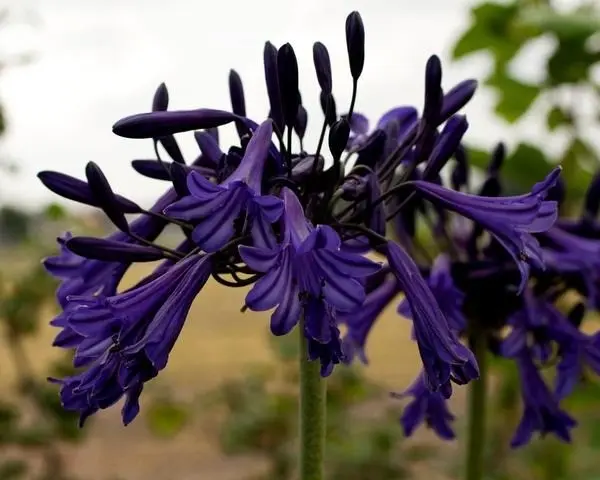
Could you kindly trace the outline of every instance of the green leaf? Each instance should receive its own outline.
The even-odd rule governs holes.
[[[500,4],[492,2],[487,2],[477,6],[471,11],[472,21],[470,28],[456,41],[452,51],[452,59],[458,59],[479,51],[486,50],[493,55],[497,65],[504,66],[515,56],[526,40],[536,35],[538,31],[533,31],[530,27],[524,28],[516,24],[519,7],[517,3],[509,4]]]
[[[586,38],[600,31],[600,16],[597,10],[592,8],[586,8],[564,13],[556,10],[549,6],[541,6],[543,7],[528,8],[521,11],[519,17],[519,21],[524,25],[536,28],[545,32],[553,33],[560,38]]]
[[[514,79],[508,75],[501,73],[497,71],[486,80],[486,84],[496,90],[498,97],[495,108],[495,112],[502,118],[510,123],[513,123],[520,119],[527,111],[541,92],[541,88],[536,85],[527,84]]]
[[[57,221],[66,218],[67,214],[64,208],[60,205],[56,203],[52,203],[47,206],[44,210],[44,216],[50,220]]]
[[[490,153],[487,151],[480,148],[474,147],[467,147],[467,157],[469,165],[476,167],[480,169],[485,170],[487,167],[490,160]]]
[[[546,120],[548,129],[552,132],[558,128],[562,126],[572,125],[573,121],[572,117],[569,112],[555,105],[548,113]]]
[[[156,435],[163,438],[172,438],[180,432],[186,424],[190,417],[190,413],[186,407],[171,400],[155,400],[147,411],[146,417],[147,423],[151,431]]]
[[[536,183],[542,180],[554,166],[540,149],[535,146],[528,143],[520,143],[512,153],[508,155],[504,163],[501,173],[503,179],[509,183],[507,187],[512,188],[521,193],[529,189]]]
[[[576,137],[570,143],[559,163],[563,166],[563,177],[568,187],[567,192],[571,201],[583,199],[592,176],[592,172],[597,168],[597,161],[595,152],[593,148],[581,139]]]
[[[550,57],[547,64],[548,78],[551,85],[570,84],[575,84],[583,81],[588,80],[590,68],[597,62],[600,61],[600,53],[587,51],[586,38],[571,38],[560,40],[554,52]]]

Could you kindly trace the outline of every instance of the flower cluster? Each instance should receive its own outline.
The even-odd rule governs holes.
[[[149,210],[114,192],[97,164],[86,165],[86,181],[48,170],[38,175],[47,188],[66,198],[102,209],[118,231],[107,238],[61,236],[61,253],[44,261],[49,273],[62,280],[56,297],[63,310],[51,323],[61,329],[54,342],[59,347],[75,349],[77,375],[59,380],[64,407],[81,413],[81,420],[125,397],[122,417],[125,424],[137,416],[142,387],[165,367],[193,301],[210,278],[229,288],[250,287],[241,310],[271,311],[270,329],[274,335],[284,335],[297,327],[306,338],[308,359],[320,362],[321,376],[329,376],[336,365],[358,359],[366,362],[365,339],[382,310],[402,292],[404,298],[398,311],[412,319],[414,336],[424,367],[406,394],[414,398],[401,420],[408,434],[424,420],[446,439],[453,436],[446,400],[452,395],[452,383],[463,385],[479,376],[476,358],[462,341],[470,338],[471,322],[482,322],[495,353],[515,359],[522,373],[525,413],[514,444],[526,442],[533,430],[552,431],[566,439],[573,422],[558,406],[559,399],[571,392],[585,361],[598,370],[597,340],[578,331],[583,309],[597,305],[595,264],[581,261],[584,252],[596,253],[598,229],[589,218],[598,207],[589,207],[585,222],[556,224],[560,185],[558,168],[521,196],[501,196],[500,169],[503,151],[496,151],[480,194],[469,193],[469,165],[461,142],[469,123],[458,112],[473,96],[477,82],[469,79],[444,92],[439,58],[431,56],[425,68],[425,98],[420,116],[413,106],[392,107],[371,130],[367,118],[353,110],[364,62],[364,30],[360,15],[353,11],[346,20],[346,37],[353,92],[348,112],[338,115],[333,93],[329,52],[321,42],[314,43],[313,56],[323,116],[317,147],[310,151],[303,141],[309,119],[299,91],[297,59],[291,45],[264,44],[264,70],[270,110],[267,120],[257,123],[247,117],[242,83],[238,73],[230,71],[231,111],[208,109],[170,111],[166,85],[157,88],[150,112],[123,118],[112,129],[121,137],[152,139],[157,159],[133,161],[133,167],[139,174],[169,183],[166,192]],[[149,276],[125,291],[117,290],[121,279],[132,263],[161,261]],[[574,285],[590,299],[565,317],[555,306],[556,299]],[[559,351],[559,377],[554,395],[541,378],[538,367]],[[174,134],[193,131],[200,153],[194,161],[186,164]],[[168,224],[181,228],[183,241],[171,250],[155,241]],[[444,251],[431,261],[418,238],[423,224]],[[240,145],[221,147],[218,127],[235,124]],[[506,325],[512,328],[509,337],[498,336]],[[160,158],[159,145],[170,158]],[[441,171],[451,169],[448,182]],[[125,216],[138,215],[131,223]]]

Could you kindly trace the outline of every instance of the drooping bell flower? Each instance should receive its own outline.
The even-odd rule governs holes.
[[[138,399],[145,383],[154,377],[166,366],[169,354],[183,326],[191,304],[209,277],[212,265],[210,257],[195,255],[179,262],[170,269],[150,282],[142,282],[137,286],[122,293],[110,296],[97,295],[73,296],[68,298],[68,305],[57,324],[69,332],[73,332],[79,336],[78,341],[62,345],[66,348],[75,348],[74,366],[84,368],[81,372],[71,377],[56,381],[61,384],[61,400],[66,409],[79,412],[82,424],[87,417],[98,410],[109,407],[125,395],[127,399],[123,411],[123,423],[128,424],[139,412]]]
[[[446,398],[439,392],[433,392],[427,388],[423,372],[421,372],[414,382],[402,393],[393,393],[392,396],[399,399],[403,399],[407,397],[413,397],[404,409],[400,421],[404,431],[404,435],[408,437],[412,435],[418,426],[424,423],[427,427],[431,429],[441,438],[445,440],[450,440],[456,437],[451,424],[455,417],[449,410]]]
[[[449,398],[452,391],[451,380],[459,384],[466,383],[470,380],[478,377],[479,373],[477,363],[472,352],[459,341],[456,333],[452,331],[435,297],[427,285],[414,262],[406,252],[398,245],[390,241],[387,245],[387,257],[392,271],[398,279],[401,288],[405,295],[412,313],[414,334],[424,367],[424,380],[428,389],[432,391],[440,391],[445,398]]]
[[[280,243],[271,249],[243,246],[239,248],[240,254],[245,263],[254,270],[263,274],[246,297],[246,304],[251,310],[264,311],[277,307],[271,317],[271,331],[276,335],[286,334],[295,326],[303,314],[306,337],[326,345],[332,341],[332,332],[335,333],[335,317],[338,312],[356,312],[365,300],[364,287],[360,280],[378,271],[381,266],[360,255],[342,252],[340,237],[331,227],[323,225],[314,226],[306,219],[301,205],[295,194],[289,188],[282,188],[284,208],[282,223],[282,237]]]
[[[476,222],[489,232],[506,250],[518,264],[521,275],[520,292],[524,289],[529,273],[529,264],[543,270],[542,254],[539,244],[532,234],[548,231],[557,219],[557,205],[555,201],[544,201],[545,196],[555,183],[560,173],[560,167],[550,173],[543,182],[537,183],[529,194],[510,197],[486,197],[468,194],[447,189],[434,183],[419,180],[412,182],[420,194],[432,203],[436,203],[449,210],[454,211]]]

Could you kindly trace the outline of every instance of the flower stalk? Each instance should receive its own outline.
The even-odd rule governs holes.
[[[324,480],[324,474],[323,470],[326,432],[326,379],[321,377],[319,361],[308,359],[308,342],[306,337],[303,333],[303,320],[302,322],[299,336],[300,346],[299,366],[300,370],[300,409],[299,428],[300,432],[299,459],[300,480]]]
[[[465,478],[467,480],[482,480],[484,473],[484,463],[486,427],[486,393],[488,376],[487,365],[487,337],[484,331],[476,325],[472,325],[471,348],[478,362],[480,377],[469,384],[468,398],[468,429]]]

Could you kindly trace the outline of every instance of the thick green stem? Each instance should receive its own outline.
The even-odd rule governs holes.
[[[471,339],[473,351],[479,364],[480,378],[471,382],[469,387],[468,420],[468,438],[465,480],[482,480],[484,473],[484,457],[486,441],[485,437],[486,423],[486,397],[487,375],[487,339],[485,333],[475,329]]]
[[[308,361],[307,341],[303,332],[304,328],[300,328],[300,415],[300,451],[299,460],[300,480],[324,480],[323,470],[326,429],[325,425],[326,405],[326,381],[320,377],[320,364],[318,360],[314,361]]]

